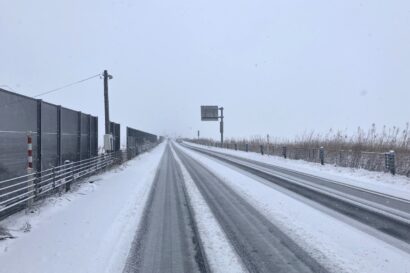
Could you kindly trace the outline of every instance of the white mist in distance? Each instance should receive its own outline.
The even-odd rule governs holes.
[[[112,121],[138,129],[161,135],[196,137],[197,130],[201,130],[201,137],[219,138],[219,124],[215,122],[200,122],[200,105],[219,105],[225,108],[225,137],[248,137],[269,134],[273,137],[292,138],[306,131],[327,132],[329,128],[353,131],[359,126],[366,128],[372,124],[404,127],[410,116],[408,104],[410,100],[410,1],[404,1],[237,1],[189,1],[185,0],[165,1],[79,1],[2,1],[0,22],[1,44],[0,87],[31,96],[95,74],[106,70],[115,77],[110,82],[110,116]],[[42,98],[47,101],[98,116],[100,134],[104,131],[103,82],[97,78]]]

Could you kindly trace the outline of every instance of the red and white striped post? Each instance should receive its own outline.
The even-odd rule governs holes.
[[[28,132],[27,137],[27,152],[28,150],[27,157],[28,162],[27,171],[27,175],[28,173],[27,180],[28,184],[27,191],[27,197],[32,197],[33,193],[33,174],[32,176],[33,170],[33,162],[32,143],[32,136],[31,132]],[[31,208],[33,204],[33,198],[31,198],[27,200],[27,206],[26,213],[28,213]]]
[[[30,131],[27,135],[27,141],[28,159],[28,168],[27,170],[30,175],[32,173],[33,165],[32,147],[32,138],[31,133]]]

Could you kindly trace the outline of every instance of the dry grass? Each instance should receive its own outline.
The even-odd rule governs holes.
[[[397,156],[396,165],[398,174],[402,174],[410,176],[410,127],[408,122],[403,130],[398,127],[388,128],[384,126],[378,129],[374,123],[368,130],[359,127],[355,134],[349,135],[339,130],[330,129],[326,134],[318,134],[314,132],[305,133],[291,140],[281,139],[271,137],[268,145],[266,136],[257,136],[247,139],[237,139],[231,138],[225,140],[225,147],[233,149],[236,143],[238,150],[245,150],[247,143],[249,151],[260,152],[260,146],[264,146],[264,151],[276,155],[282,155],[283,151],[283,147],[287,146],[287,154],[288,158],[297,159],[301,159],[315,162],[319,162],[318,149],[323,146],[325,150],[325,163],[348,167],[358,168],[362,168],[370,170],[381,171],[385,171],[384,157],[384,153],[394,150]],[[211,139],[192,140],[200,144],[216,146],[219,143]]]

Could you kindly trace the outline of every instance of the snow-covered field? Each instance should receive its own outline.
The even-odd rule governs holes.
[[[37,204],[34,213],[26,215],[22,212],[5,219],[0,225],[9,230],[17,238],[0,241],[0,273],[41,273],[106,272],[121,272],[128,254],[129,249],[139,222],[156,170],[165,147],[165,143],[161,143],[157,148],[130,161],[126,165],[97,176],[90,177],[87,181],[80,184],[71,192],[63,195],[49,198]]]
[[[214,147],[209,147],[186,142],[185,144],[223,153],[242,157],[254,160],[305,173],[348,184],[374,191],[383,193],[405,199],[410,200],[410,178],[398,175],[394,176],[388,173],[378,172],[374,172],[362,169],[357,169],[334,166],[328,164],[323,166],[317,163],[308,162],[301,160],[284,159],[283,157],[263,155],[257,153],[231,150]]]
[[[333,271],[348,272],[366,272],[379,273],[393,272],[397,273],[401,272],[406,273],[410,272],[410,254],[406,251],[392,245],[352,225],[324,212],[280,191],[269,185],[251,178],[214,160],[185,148],[181,148],[187,153],[202,163],[214,173],[224,180],[227,184],[260,211],[271,221],[296,241],[314,257]]]

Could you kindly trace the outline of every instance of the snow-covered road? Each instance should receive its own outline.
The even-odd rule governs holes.
[[[71,192],[60,197],[52,197],[37,206],[36,213],[28,215],[21,213],[11,216],[0,223],[18,238],[0,241],[0,273],[75,272],[266,272],[387,272],[410,273],[410,247],[408,243],[371,228],[362,222],[354,220],[330,207],[326,207],[298,194],[218,160],[177,144],[167,142],[129,162],[125,166],[89,179]]]

